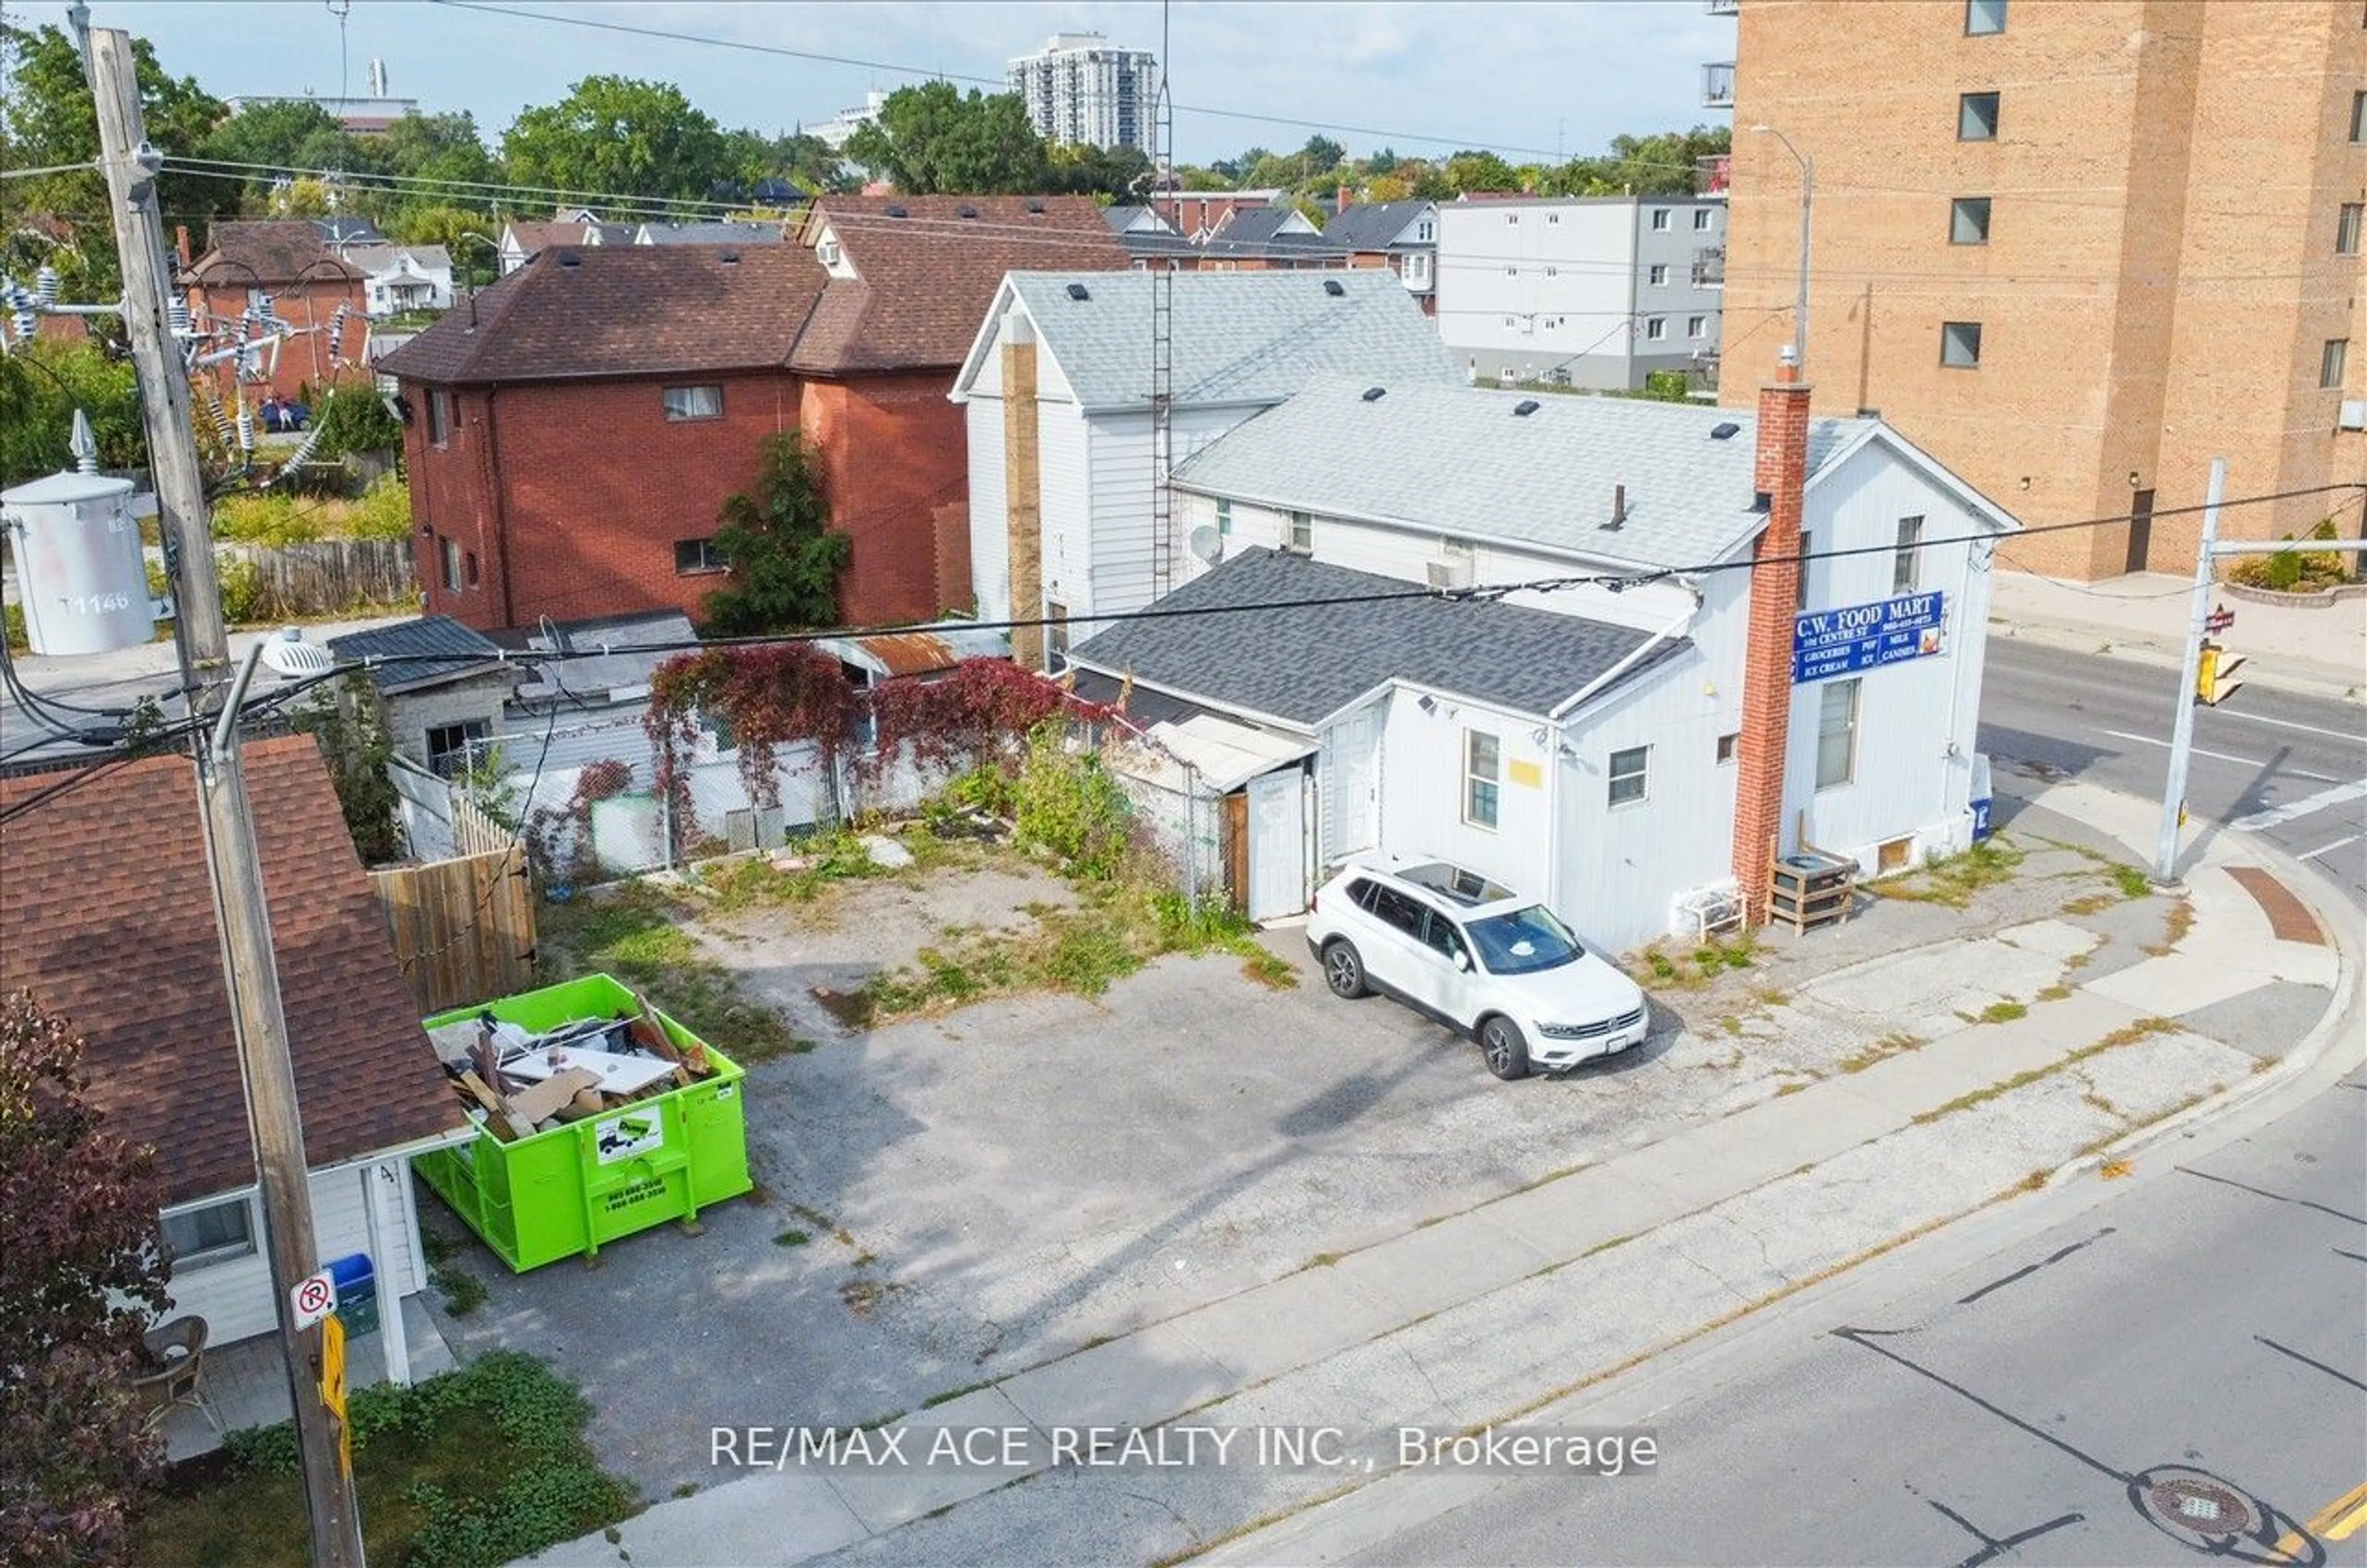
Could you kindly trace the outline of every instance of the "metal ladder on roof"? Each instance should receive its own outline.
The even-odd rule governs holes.
[[[1153,254],[1149,270],[1151,321],[1151,598],[1163,598],[1173,588],[1172,420],[1172,301],[1174,269],[1171,260]],[[1154,212],[1173,207],[1172,110],[1167,73],[1167,6],[1163,3],[1160,85],[1157,98],[1154,164],[1161,201],[1154,202]]]

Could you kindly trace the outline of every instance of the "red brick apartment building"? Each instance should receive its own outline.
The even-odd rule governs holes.
[[[1738,0],[1726,331],[1773,344],[1788,332],[1798,263],[1801,158],[1815,162],[1807,376],[1819,414],[1871,409],[2034,530],[2003,547],[2002,559],[2030,570],[2084,579],[2192,569],[2211,458],[2227,458],[2229,497],[2266,495],[2367,480],[2367,273],[2362,272],[2362,204],[2367,204],[2367,13],[2358,0]],[[2259,539],[2305,533],[2333,513],[2347,537],[2361,525],[2356,492],[2225,508],[2222,536]],[[1756,395],[1751,378],[1733,378],[1724,400],[1740,406]],[[2111,517],[2112,525],[2045,533],[2045,525]]]
[[[754,482],[764,436],[799,430],[816,446],[835,526],[854,540],[840,610],[851,626],[923,618],[968,603],[967,440],[962,412],[946,396],[1002,276],[1010,270],[1123,268],[1126,255],[1091,200],[1080,197],[829,197],[810,210],[794,245],[551,247],[381,361],[408,404],[407,445],[424,607],[484,631],[663,608],[697,615],[721,568],[712,549],[721,505]]]
[[[215,372],[225,399],[237,388],[257,400],[267,391],[293,400],[304,389],[317,389],[343,377],[361,374],[368,332],[365,274],[330,252],[311,220],[217,222],[208,231],[208,249],[186,265],[180,278],[193,316],[235,320],[263,295],[270,297],[272,313],[293,327],[296,334],[281,343],[265,380],[239,383],[234,360],[221,361]],[[341,304],[349,308],[341,340],[330,331]]]

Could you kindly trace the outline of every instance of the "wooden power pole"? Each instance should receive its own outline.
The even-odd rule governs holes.
[[[235,695],[223,692],[229,652],[182,351],[169,332],[167,251],[154,188],[162,157],[145,141],[132,39],[120,29],[93,29],[86,40],[109,202],[125,288],[124,313],[141,393],[145,434],[164,537],[175,563],[176,636],[194,726],[203,824],[236,1042],[248,1103],[283,1352],[294,1410],[315,1568],[362,1568],[358,1509],[333,1417],[321,1387],[323,1330],[296,1326],[295,1287],[319,1267],[298,1100],[259,858],[236,733]],[[220,712],[221,720],[210,736],[203,722]]]

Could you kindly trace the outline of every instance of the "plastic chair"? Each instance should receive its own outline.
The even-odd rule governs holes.
[[[161,1422],[174,1405],[185,1404],[197,1407],[218,1434],[225,1428],[202,1389],[202,1362],[209,1327],[202,1316],[184,1315],[146,1332],[142,1338],[147,1362],[134,1382],[135,1393],[151,1407],[150,1425]]]

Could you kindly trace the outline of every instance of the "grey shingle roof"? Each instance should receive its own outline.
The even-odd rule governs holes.
[[[780,222],[731,221],[671,223],[645,222],[635,231],[635,243],[653,244],[774,244],[785,243]]]
[[[1434,205],[1427,200],[1410,199],[1393,202],[1354,204],[1335,214],[1324,227],[1324,237],[1352,251],[1378,251],[1387,249],[1424,211]]]
[[[1398,525],[1433,534],[1532,544],[1597,561],[1679,568],[1722,558],[1763,521],[1754,511],[1754,410],[1595,397],[1527,393],[1395,380],[1375,376],[1325,377],[1206,447],[1176,471],[1178,488],[1285,508]],[[1810,424],[1810,476],[1879,423],[1872,420],[1819,418]],[[1620,486],[1625,486],[1625,522],[1618,531],[1605,529]],[[1387,393],[1368,402],[1363,394],[1376,384]],[[1711,434],[1727,423],[1736,428],[1725,440]]]
[[[1071,661],[1160,687],[1209,705],[1311,726],[1394,679],[1534,715],[1548,714],[1649,640],[1646,632],[1544,610],[1424,596],[1349,604],[1309,604],[1352,595],[1421,592],[1417,585],[1252,546],[1159,601],[1161,612],[1209,611],[1127,620],[1072,649]],[[1676,638],[1655,649],[1621,678],[1629,681],[1688,644]]]
[[[1172,278],[1172,387],[1179,406],[1272,403],[1289,396],[1310,378],[1329,371],[1394,382],[1459,384],[1463,376],[1432,325],[1393,273],[1376,269],[1353,272],[1181,272]],[[1147,407],[1150,378],[1150,276],[1122,273],[1012,273],[1006,283],[1023,300],[1043,344],[1085,409]],[[1083,285],[1087,299],[1071,299],[1070,284]]]
[[[380,692],[391,693],[425,687],[459,674],[474,671],[502,658],[504,650],[485,637],[448,616],[436,615],[327,639],[327,649],[339,661],[395,659],[400,661],[372,666],[367,673]],[[429,655],[449,656],[430,660]]]

